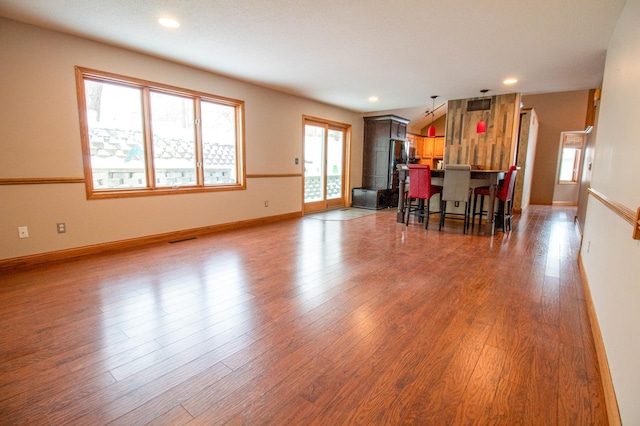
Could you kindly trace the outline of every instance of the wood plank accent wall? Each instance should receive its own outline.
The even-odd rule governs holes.
[[[448,102],[445,155],[444,160],[446,164],[464,164],[479,165],[492,170],[507,170],[514,162],[519,115],[520,93],[491,96],[491,111],[467,111],[467,105],[469,101],[482,98],[452,100]],[[487,124],[487,132],[480,134],[476,133],[476,125],[483,118]]]

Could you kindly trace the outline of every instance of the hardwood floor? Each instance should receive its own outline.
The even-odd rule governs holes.
[[[575,208],[532,206],[522,217],[515,217],[511,234],[463,235],[459,223],[452,221],[440,233],[435,219],[427,231],[419,224],[396,224],[393,210],[347,220],[323,220],[316,216],[205,236],[186,241],[96,256],[3,273],[0,277],[0,424],[174,424],[273,424],[277,425],[402,424],[491,424],[580,425],[608,423],[577,261],[579,238],[573,224]]]

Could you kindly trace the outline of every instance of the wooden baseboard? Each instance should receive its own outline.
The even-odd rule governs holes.
[[[579,252],[578,259],[580,272],[582,279],[587,306],[589,318],[597,356],[608,419],[611,426],[618,426],[622,425],[616,397],[602,336],[590,291],[586,274],[580,253]]]
[[[27,267],[49,262],[58,261],[115,250],[120,250],[158,243],[176,241],[212,233],[265,224],[290,219],[299,218],[304,215],[300,211],[291,213],[210,226],[141,237],[104,243],[50,252],[0,260],[0,270]]]

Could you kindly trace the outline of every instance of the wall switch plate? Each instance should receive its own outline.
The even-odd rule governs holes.
[[[60,233],[66,233],[66,225],[63,221],[62,223],[57,223],[57,232]]]
[[[20,226],[22,227],[18,227],[18,230],[19,238],[27,238],[29,237],[28,228],[27,226]]]

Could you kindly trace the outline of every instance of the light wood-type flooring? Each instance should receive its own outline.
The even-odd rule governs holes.
[[[440,233],[435,215],[426,231],[421,224],[399,225],[392,210],[345,220],[328,220],[312,215],[262,226],[212,234],[195,239],[94,256],[0,273],[0,425],[206,424],[289,425],[501,424],[568,425],[607,424],[604,401],[578,264],[579,237],[574,224],[575,208],[531,206],[524,215],[514,220],[513,232],[488,237],[477,232],[463,236],[460,222],[449,221]]]

